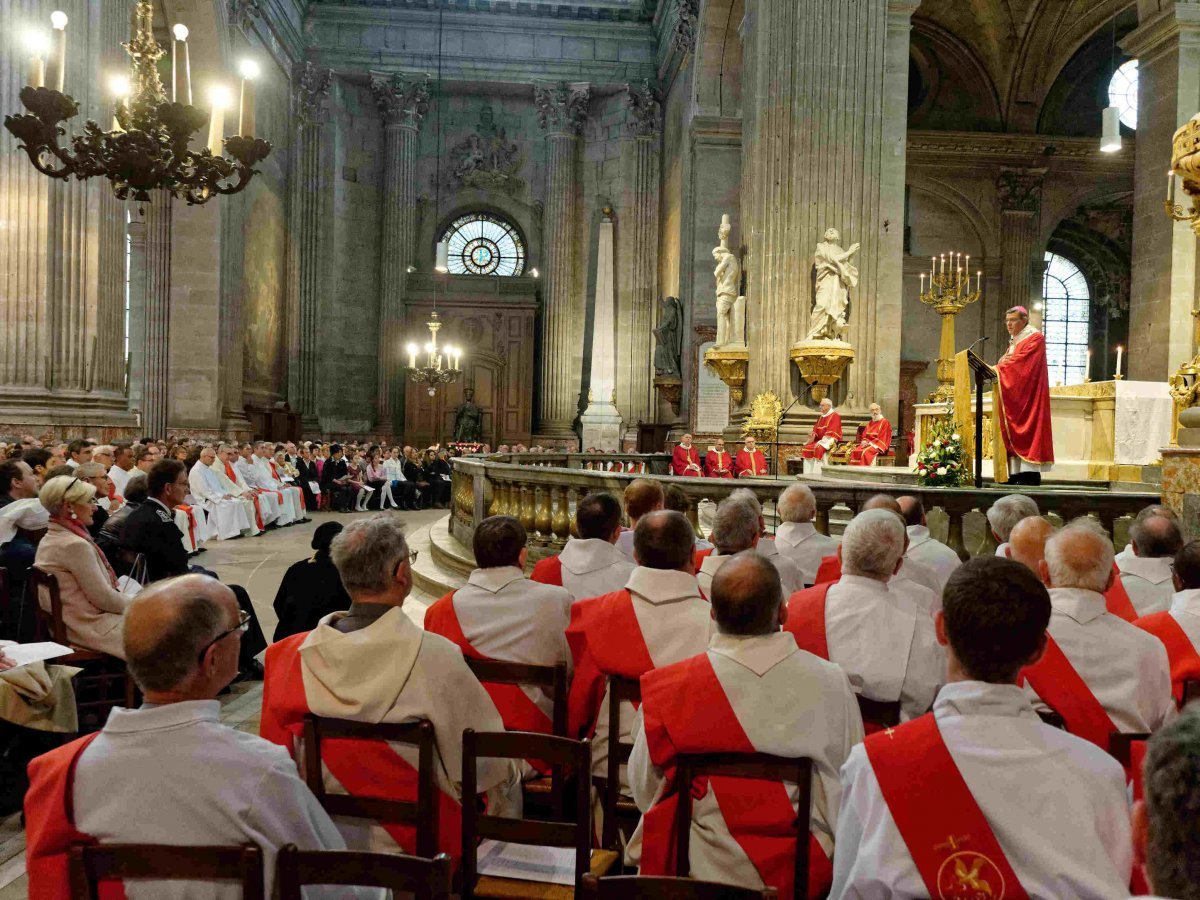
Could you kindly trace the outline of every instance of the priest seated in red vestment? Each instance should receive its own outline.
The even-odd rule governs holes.
[[[887,454],[890,450],[892,438],[892,427],[883,414],[879,404],[873,402],[870,406],[870,421],[865,427],[858,442],[851,450],[848,462],[852,465],[871,466],[880,454]]]
[[[734,466],[737,478],[759,476],[764,476],[768,474],[768,469],[765,455],[756,448],[756,438],[750,434],[745,438],[743,448],[737,452]]]
[[[854,750],[842,772],[843,791],[835,842],[833,897],[1123,898],[1129,895],[1132,849],[1124,771],[1104,750],[1042,722],[1017,683],[1021,669],[1036,663],[1047,647],[1046,629],[1052,613],[1046,590],[1027,569],[1008,560],[985,556],[964,564],[950,577],[936,622],[938,641],[948,649],[947,683],[939,692],[931,714],[872,736]]]
[[[820,401],[820,414],[814,425],[812,436],[802,449],[802,457],[806,459],[813,459],[822,460],[828,451],[834,447],[837,441],[842,440],[842,426],[840,415],[834,411],[832,402],[828,397]]]
[[[1031,326],[1027,309],[1017,305],[1006,312],[1006,328],[1010,336],[1010,345],[995,367],[1000,407],[997,411],[997,417],[1009,459],[1010,483],[1040,485],[1042,474],[1052,468],[1054,461],[1048,370],[1044,335]]]
[[[352,602],[348,611],[330,614],[311,632],[295,635],[272,645],[267,651],[260,734],[291,752],[299,765],[303,759],[302,733],[305,714],[375,723],[401,723],[427,718],[435,728],[435,774],[438,808],[438,849],[456,858],[461,855],[461,754],[463,730],[498,731],[505,727],[493,701],[468,667],[458,646],[441,636],[423,631],[401,608],[412,587],[411,559],[401,520],[384,513],[355,520],[335,538],[330,553]],[[417,747],[340,739],[322,744],[323,779],[329,792],[416,800]],[[414,828],[338,817],[337,824],[350,849],[415,853]],[[503,815],[520,811],[520,770],[511,760],[489,759],[478,762],[479,790],[488,794],[489,808]]]
[[[839,667],[799,649],[790,635],[779,628],[788,615],[779,576],[771,560],[750,550],[731,557],[713,579],[712,608],[717,630],[705,652],[643,676],[641,710],[629,765],[630,786],[644,817],[627,853],[645,875],[673,875],[675,809],[681,789],[693,795],[692,835],[689,859],[693,878],[752,888],[774,887],[781,898],[822,895],[830,887],[840,789],[837,773],[863,735],[861,716],[847,676]],[[689,787],[676,783],[676,753],[768,753],[785,757],[807,757],[813,761],[811,835],[798,849],[810,858],[809,882],[797,892],[794,877],[797,784],[712,777]]]
[[[726,478],[735,478],[733,470],[733,460],[729,452],[725,448],[724,438],[717,437],[705,458],[705,468],[707,477]]]
[[[1172,567],[1175,592],[1168,610],[1154,613],[1136,620],[1135,625],[1159,638],[1166,648],[1170,667],[1173,692],[1177,702],[1182,702],[1184,683],[1190,680],[1200,680],[1200,541],[1192,541],[1181,548],[1174,558]]]
[[[692,443],[692,434],[683,434],[680,444],[673,449],[671,468],[671,475],[690,477],[702,477],[704,473],[701,467],[698,449]]]

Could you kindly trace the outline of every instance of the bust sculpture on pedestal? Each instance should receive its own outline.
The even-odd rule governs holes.
[[[793,345],[790,356],[811,388],[812,399],[819,404],[826,397],[828,388],[839,380],[847,364],[856,357],[852,346],[841,339],[846,329],[850,289],[857,286],[859,270],[848,261],[859,251],[860,244],[855,243],[845,250],[840,246],[840,234],[836,228],[828,228],[816,248],[813,261],[815,273],[814,300],[809,330],[806,339]]]

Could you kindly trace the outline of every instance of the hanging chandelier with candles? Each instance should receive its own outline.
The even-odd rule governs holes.
[[[173,28],[172,89],[169,101],[159,76],[158,61],[166,54],[153,36],[153,12],[150,0],[136,0],[136,34],[124,46],[131,59],[130,78],[116,77],[111,84],[118,96],[111,131],[89,119],[80,134],[72,135],[68,149],[59,142],[67,133],[62,124],[79,114],[79,103],[64,91],[67,16],[58,10],[50,17],[55,36],[48,73],[45,66],[45,47],[34,47],[27,84],[18,95],[28,114],[6,115],[4,123],[39,172],[57,179],[104,177],[111,182],[117,198],[147,202],[153,189],[161,189],[191,204],[203,204],[220,194],[234,194],[244,189],[272,148],[270,143],[254,136],[254,63],[244,63],[238,135],[223,140],[223,112],[230,102],[223,88],[214,90],[212,115],[191,105],[190,66],[187,53],[187,28],[179,24]],[[208,145],[199,151],[189,148],[192,137],[206,125],[210,125]]]
[[[437,334],[442,326],[436,308],[431,314],[431,319],[427,323],[430,333],[430,341],[424,346],[425,358],[423,365],[418,365],[418,346],[414,343],[407,344],[409,377],[415,383],[429,384],[428,394],[435,395],[437,385],[451,383],[458,380],[462,373],[460,366],[462,351],[450,345],[440,349],[437,343]]]

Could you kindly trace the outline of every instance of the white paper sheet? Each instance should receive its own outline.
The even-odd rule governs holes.
[[[8,644],[2,648],[3,654],[17,663],[17,667],[40,661],[48,660],[73,653],[72,648],[53,642],[38,642],[23,644]]]
[[[575,881],[575,850],[571,848],[519,845],[485,839],[479,846],[477,871],[483,875],[543,883],[573,885]]]

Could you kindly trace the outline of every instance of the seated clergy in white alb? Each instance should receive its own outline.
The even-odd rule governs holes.
[[[268,489],[278,492],[282,497],[282,503],[286,504],[294,522],[300,522],[306,520],[302,488],[284,481],[284,473],[279,472],[272,458],[272,446],[266,442],[259,442],[254,449],[252,461],[259,478],[260,483]]]
[[[241,482],[246,484],[255,491],[260,499],[271,505],[274,511],[274,524],[281,526],[291,525],[294,520],[291,504],[285,499],[282,491],[275,490],[268,481],[264,480],[251,445],[245,444],[238,451],[238,455],[234,462],[234,466]]]
[[[785,629],[792,633],[800,647],[840,665],[846,671],[857,694],[882,702],[900,701],[902,719],[912,719],[928,711],[944,674],[944,659],[936,640],[933,621],[929,614],[895,593],[893,576],[902,563],[906,537],[901,519],[889,510],[876,509],[862,512],[848,524],[838,551],[844,573],[836,583],[822,583],[791,596]]]
[[[662,485],[657,481],[640,477],[629,483],[624,491],[624,499],[625,511],[630,521],[630,527],[622,532],[614,546],[631,562],[637,563],[634,556],[634,534],[640,519],[649,513],[663,509],[665,504],[665,494]]]
[[[217,457],[211,446],[205,446],[189,474],[190,494],[208,514],[210,523],[214,524],[217,535],[222,539],[234,538],[244,533],[253,533],[253,508],[250,504],[228,494],[223,490],[220,481],[210,467]]]
[[[942,583],[937,573],[930,565],[907,555],[912,542],[905,527],[905,548],[900,569],[889,583],[889,590],[906,599],[916,607],[922,609],[932,618],[941,607],[941,595]],[[904,514],[898,500],[890,495],[878,494],[869,499],[863,506],[862,510],[883,509],[893,512],[904,522]]]
[[[1079,519],[1048,538],[1040,568],[1043,582],[1048,585],[1052,609],[1047,650],[1041,661],[1025,670],[1026,690],[1031,698],[1061,715],[1069,731],[1107,749],[1111,733],[1153,732],[1176,716],[1166,649],[1159,639],[1107,611],[1103,593],[1114,577],[1112,544],[1090,519]]]
[[[642,875],[673,875],[674,815],[679,787],[665,776],[674,766],[676,753],[754,752],[813,760],[811,838],[799,850],[811,858],[809,884],[794,892],[794,826],[798,791],[795,783],[773,783],[711,777],[702,796],[694,802],[690,853],[691,877],[756,888],[775,887],[783,897],[820,895],[829,888],[840,792],[838,773],[854,745],[863,739],[862,719],[847,677],[839,667],[799,649],[790,635],[779,629],[788,614],[777,571],[771,561],[749,550],[730,558],[713,581],[712,608],[717,630],[706,652],[643,676],[642,699],[629,766],[630,789],[644,816],[627,855],[640,863]]]
[[[697,578],[701,589],[706,597],[710,596],[713,578],[725,563],[736,554],[748,550],[759,550],[760,554],[771,559],[779,573],[784,591],[788,595],[803,588],[804,578],[796,565],[782,555],[762,553],[760,549],[767,543],[761,540],[763,521],[759,504],[749,491],[740,490],[734,492],[719,504],[715,518],[712,537],[716,549],[703,559]]]
[[[934,570],[939,582],[939,594],[951,575],[963,563],[957,553],[947,545],[933,538],[929,530],[923,505],[918,497],[905,495],[898,498],[898,502],[905,520],[909,543],[905,558],[922,563]]]
[[[574,601],[623,590],[635,566],[615,545],[622,533],[620,504],[613,495],[601,492],[588,495],[577,503],[575,519],[579,537],[570,538],[560,554],[543,559],[535,565],[530,577],[535,582],[564,587]]]
[[[776,508],[780,523],[776,529],[774,545],[778,554],[791,561],[800,571],[805,586],[813,584],[822,559],[836,553],[837,539],[818,533],[813,523],[816,512],[815,496],[807,485],[796,484],[788,487],[780,496]]]
[[[989,528],[998,546],[995,554],[1000,557],[1007,557],[1007,543],[1013,528],[1023,519],[1040,515],[1035,501],[1026,494],[1010,494],[1002,497],[995,501],[986,513]]]
[[[983,558],[966,563],[950,578],[937,624],[939,641],[948,648],[948,675],[929,715],[871,737],[853,751],[842,772],[843,792],[836,836],[832,898],[1025,897],[1042,900],[1127,898],[1132,856],[1129,810],[1122,767],[1103,750],[1042,722],[1017,684],[1020,671],[1043,653],[1050,603],[1045,590],[1025,567],[1006,560]]]
[[[1145,616],[1168,609],[1175,590],[1172,582],[1171,561],[1183,546],[1182,534],[1176,521],[1163,516],[1150,516],[1134,522],[1129,531],[1129,553],[1117,558],[1121,581],[1138,615]]]
[[[247,480],[243,470],[247,466],[238,466],[243,462],[235,445],[221,444],[217,451],[218,458],[212,467],[226,491],[236,492],[241,496],[250,498],[255,508],[256,524],[262,528],[276,523],[279,517],[279,498],[273,493],[260,491]],[[253,475],[253,467],[248,468]]]

